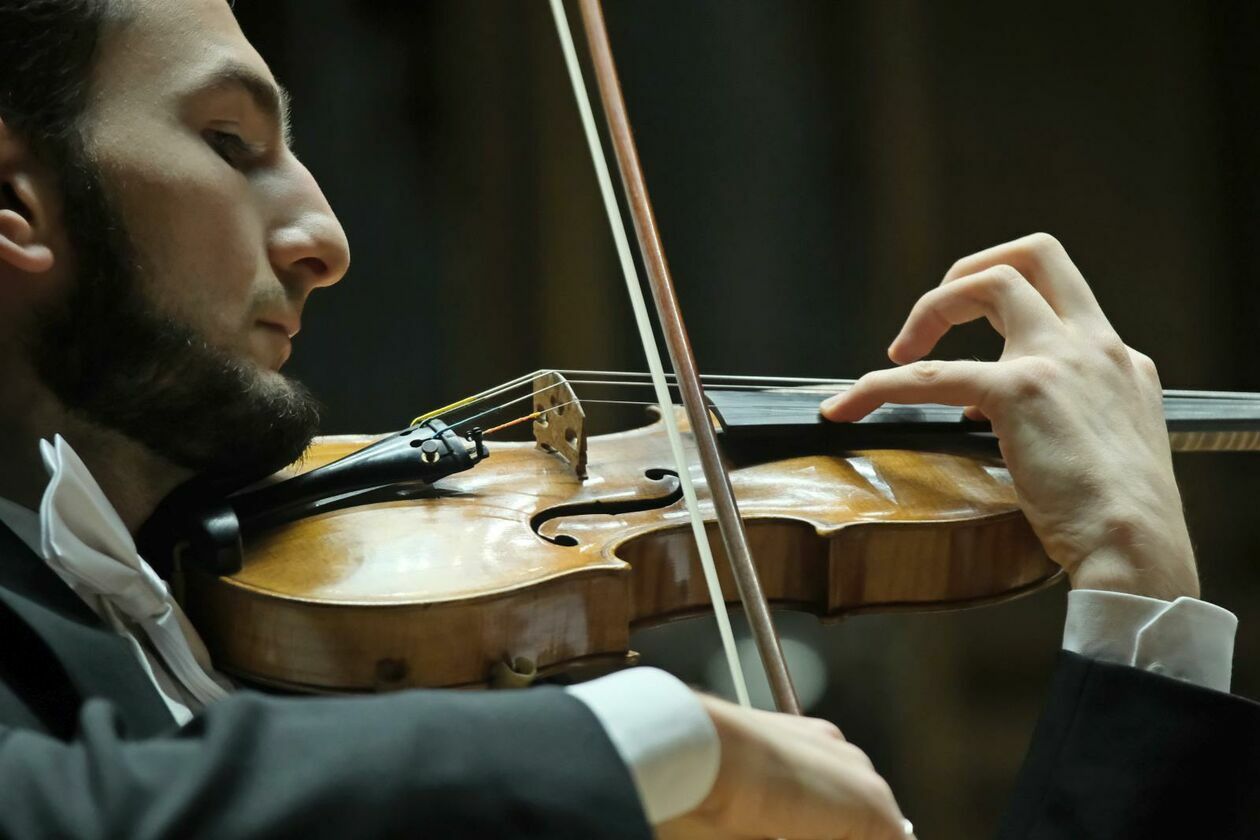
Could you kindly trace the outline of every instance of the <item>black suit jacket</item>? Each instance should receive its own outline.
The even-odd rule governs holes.
[[[244,692],[220,701],[179,731],[123,640],[107,630],[69,589],[8,530],[0,526],[0,837],[406,837],[650,838],[631,780],[600,726],[582,703],[555,689],[492,693],[411,692],[361,699],[280,699]],[[1001,840],[1084,840],[1088,838],[1260,838],[1260,704],[1145,672],[1063,653],[1000,835]]]
[[[1048,697],[999,834],[1000,840],[1155,840],[1162,838],[1225,840],[1260,838],[1260,704],[1234,695],[1213,691],[1135,668],[1110,664],[1063,652],[1054,675]]]
[[[179,730],[124,641],[102,626],[94,614],[13,534],[0,525],[0,838],[145,838],[390,837],[649,838],[651,834],[628,772],[588,707],[558,689],[487,693],[410,692],[358,699],[281,699],[244,691],[214,705]]]

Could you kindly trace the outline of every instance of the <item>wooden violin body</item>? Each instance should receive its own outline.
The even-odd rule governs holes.
[[[591,437],[587,442],[585,480],[551,448],[530,442],[496,444],[491,459],[424,490],[394,488],[370,504],[336,509],[275,528],[246,541],[243,569],[221,578],[190,567],[183,571],[183,601],[219,667],[239,678],[288,690],[334,692],[525,683],[537,675],[597,673],[631,662],[630,629],[712,609],[660,421],[631,431]],[[1013,486],[996,452],[879,450],[800,455],[732,464],[730,473],[766,595],[772,604],[832,619],[860,610],[946,608],[1010,597],[1039,588],[1057,575],[1019,510]],[[319,439],[302,468],[317,467],[370,443],[371,438],[339,437]],[[717,557],[728,602],[738,603],[725,559]],[[693,475],[705,514],[712,513],[699,470]]]

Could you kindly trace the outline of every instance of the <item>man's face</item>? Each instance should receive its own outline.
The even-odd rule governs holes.
[[[133,0],[134,13],[125,25],[108,27],[101,43],[85,125],[86,180],[67,177],[67,228],[77,258],[66,299],[53,306],[44,332],[43,367],[59,395],[72,408],[137,439],[181,465],[204,472],[255,466],[232,462],[293,458],[298,452],[250,451],[250,446],[290,450],[308,440],[315,415],[303,390],[278,372],[289,355],[305,301],[314,288],[338,282],[348,266],[348,247],[342,230],[311,174],[291,153],[286,135],[287,103],[264,62],[244,38],[225,0]],[[117,227],[105,240],[83,226]]]

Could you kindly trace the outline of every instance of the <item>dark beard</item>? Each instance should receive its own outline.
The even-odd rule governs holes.
[[[91,422],[120,433],[174,463],[210,480],[238,477],[242,482],[263,476],[300,458],[319,427],[319,404],[300,383],[277,375],[271,376],[213,346],[191,327],[156,312],[144,295],[138,253],[93,164],[81,152],[71,155],[71,165],[64,169],[65,223],[76,260],[77,282],[66,299],[38,316],[32,353],[39,376],[68,409]]]

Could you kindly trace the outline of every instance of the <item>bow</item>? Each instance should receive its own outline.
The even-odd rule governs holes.
[[[716,441],[705,394],[668,267],[627,114],[599,0],[580,0],[580,8],[601,101],[657,314],[698,452],[700,465],[714,505],[719,531],[778,711],[800,714],[801,710],[750,551],[747,535]],[[671,404],[663,367],[601,143],[562,1],[550,2],[613,235],[657,400],[665,408]],[[750,705],[712,555],[676,418],[666,409],[663,417],[732,677],[741,704]]]

